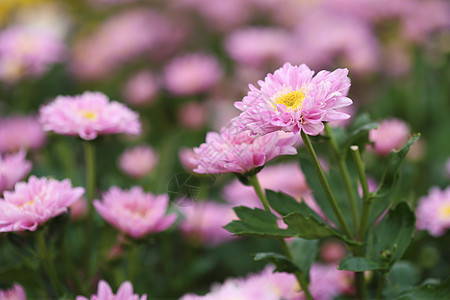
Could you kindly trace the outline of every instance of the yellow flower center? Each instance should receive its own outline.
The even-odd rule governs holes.
[[[442,207],[441,206],[440,213],[441,217],[443,217],[445,219],[449,219],[450,217],[450,204],[447,204]]]
[[[81,110],[79,111],[80,115],[89,120],[93,120],[92,121],[97,119],[98,117],[96,113],[92,111],[86,110]]]
[[[286,108],[290,109],[295,110],[301,109],[302,107],[303,102],[306,96],[302,91],[294,91],[283,95],[279,97],[278,98],[275,102],[277,104],[282,104],[286,106]]]

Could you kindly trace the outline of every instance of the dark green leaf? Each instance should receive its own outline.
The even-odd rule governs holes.
[[[391,266],[403,256],[413,237],[415,229],[415,216],[407,204],[403,202],[393,209],[389,211],[388,215],[380,222],[374,230],[369,246],[369,252],[372,260],[378,261],[383,263],[386,262]]]
[[[308,240],[300,238],[295,238],[292,242],[288,244],[288,246],[292,254],[294,264],[304,273],[309,281],[309,271],[311,267],[312,263],[313,263],[317,256],[319,247],[318,248],[319,240]]]
[[[408,292],[394,299],[397,300],[413,300],[420,299],[433,300],[437,300],[450,299],[450,278],[441,283],[425,283],[419,286],[412,289]]]
[[[363,257],[348,257],[340,262],[338,269],[340,270],[344,270],[356,272],[362,272],[372,270],[381,270],[386,269],[389,267],[388,266],[379,262],[368,260],[367,258]]]
[[[225,226],[224,228],[235,235],[244,236],[255,236],[273,238],[282,238],[295,236],[295,232],[291,230],[281,229],[277,227],[277,217],[271,213],[260,209],[252,209],[241,206],[233,208],[240,220],[233,221]]]
[[[292,197],[286,194],[279,192],[275,192],[271,190],[266,190],[266,196],[271,207],[272,208],[281,215],[285,216],[293,212],[299,212],[305,215],[312,215],[316,219],[321,220],[321,218],[310,208],[303,202],[299,202]]]
[[[413,286],[419,282],[420,278],[420,274],[418,268],[411,263],[406,261],[400,261],[393,266],[387,277],[386,284],[383,293],[384,297],[388,299],[392,299],[410,290]]]
[[[280,272],[295,273],[293,272],[299,271],[299,269],[290,259],[283,255],[277,253],[271,252],[266,252],[262,253],[257,253],[254,258],[257,261],[262,260],[266,260],[274,264],[276,267],[275,271]]]
[[[350,146],[354,145],[358,145],[360,149],[364,149],[366,145],[369,141],[368,135],[370,130],[378,127],[378,123],[372,122],[368,114],[362,114],[356,118],[352,125],[350,129],[351,130],[343,144],[342,149],[346,150],[350,148]]]

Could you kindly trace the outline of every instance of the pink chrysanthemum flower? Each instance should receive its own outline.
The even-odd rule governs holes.
[[[93,204],[99,214],[108,222],[119,230],[136,239],[140,238],[150,233],[154,233],[164,231],[173,224],[176,218],[176,214],[166,214],[169,202],[168,195],[154,195],[150,193],[145,193],[141,187],[137,186],[127,190],[122,190],[117,187],[111,187],[103,196],[103,201],[95,200]]]
[[[180,228],[183,234],[191,240],[198,243],[210,246],[214,246],[232,239],[235,238],[231,233],[223,228],[226,225],[236,218],[234,212],[229,204],[223,204],[210,201],[205,202],[195,202],[194,205],[184,207],[180,207],[180,211],[183,213],[184,217],[180,224]]]
[[[25,177],[30,171],[32,166],[31,162],[26,160],[26,155],[25,151],[21,151],[15,154],[10,154],[0,155],[0,195],[6,190],[12,189],[17,182]]]
[[[416,210],[416,215],[417,219],[416,228],[423,230],[427,230],[432,236],[442,236],[450,226],[450,186],[444,190],[434,187],[430,190],[429,194],[419,199],[419,203]]]
[[[80,187],[73,188],[69,179],[58,181],[54,179],[40,178],[30,176],[28,183],[22,182],[16,183],[14,192],[4,191],[4,200],[0,199],[0,232],[21,231],[29,230],[30,231],[35,231],[38,225],[43,224],[49,219],[59,215],[67,211],[69,206],[80,198],[84,194],[84,189]]]
[[[129,104],[137,106],[144,106],[153,102],[157,95],[159,87],[157,81],[156,77],[150,72],[145,70],[137,73],[128,79],[123,88],[123,95],[125,99]]]
[[[148,295],[144,294],[140,298],[138,294],[134,294],[132,284],[128,281],[123,282],[119,288],[116,294],[113,293],[111,288],[106,281],[100,279],[98,286],[97,295],[91,295],[90,300],[146,300]],[[83,296],[77,296],[75,300],[88,300],[90,299]]]
[[[15,283],[11,289],[4,290],[0,290],[0,299],[3,300],[25,300],[27,299],[25,291],[22,286],[16,283]]]
[[[338,69],[332,72],[326,71],[321,71],[313,77],[314,72],[309,69],[306,65],[294,66],[286,62],[281,68],[266,76],[265,80],[258,82],[260,89],[250,84],[250,92],[240,101],[235,103],[236,107],[242,111],[241,115],[232,120],[233,124],[241,128],[249,130],[252,135],[262,135],[279,130],[297,133],[303,130],[307,135],[318,135],[324,128],[323,122],[347,119],[349,115],[335,110],[352,104],[352,100],[346,97],[350,84],[347,69]]]
[[[42,147],[46,141],[46,133],[43,131],[37,118],[33,116],[12,116],[6,118],[0,119],[0,153],[5,152],[15,152],[21,149],[37,149]]]
[[[401,148],[408,140],[409,135],[410,131],[408,125],[404,121],[397,119],[387,119],[381,122],[377,128],[369,131],[369,140],[374,143],[374,146],[368,148],[377,154],[382,156],[386,156],[393,150],[397,150]]]
[[[93,140],[100,134],[110,134],[123,133],[137,135],[141,133],[141,126],[138,114],[132,111],[124,105],[115,101],[110,102],[107,96],[99,92],[86,92],[82,94],[74,96],[59,96],[51,103],[40,108],[40,121],[45,131],[52,131],[58,134],[75,136],[78,135],[83,139],[88,140]]]
[[[238,132],[235,127],[222,128],[221,133],[209,132],[206,136],[206,143],[201,144],[198,148],[194,148],[194,151],[199,157],[193,161],[198,167],[193,171],[204,174],[227,173],[233,172],[236,173],[245,173],[259,167],[263,166],[269,161],[280,155],[295,155],[297,152],[294,146],[298,138],[293,135],[286,135],[280,132],[275,132],[259,137],[250,137],[248,131]]]
[[[119,167],[123,172],[131,177],[136,178],[142,178],[149,174],[153,170],[156,165],[158,161],[158,156],[151,147],[145,145],[141,145],[126,150],[119,158],[118,163]]]
[[[222,69],[218,61],[214,56],[197,53],[190,54],[186,54],[180,57],[177,57],[167,64],[164,70],[164,82],[168,91],[178,96],[184,96],[191,95],[207,91],[216,84],[222,75]]]
[[[25,27],[10,27],[0,33],[0,80],[8,82],[14,82],[26,76],[39,76],[45,72],[50,65],[63,60],[65,49],[63,43],[48,32],[41,30],[33,29]]]

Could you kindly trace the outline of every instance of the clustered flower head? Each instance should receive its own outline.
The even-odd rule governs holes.
[[[108,222],[122,232],[129,235],[133,238],[138,239],[150,233],[154,233],[164,231],[174,223],[176,219],[176,214],[166,214],[169,202],[168,196],[164,194],[160,195],[154,195],[150,193],[145,193],[142,188],[138,186],[134,187],[129,190],[123,190],[113,186],[107,192],[103,194],[103,201],[98,200],[94,200],[93,204],[98,213]]]
[[[118,162],[119,167],[123,172],[131,177],[136,178],[142,178],[149,174],[153,170],[156,165],[158,160],[158,156],[150,146],[142,145],[128,149],[120,155]]]
[[[148,295],[144,294],[140,298],[138,294],[134,294],[132,284],[128,281],[123,282],[119,288],[116,294],[113,293],[111,288],[107,282],[103,280],[99,280],[98,286],[97,295],[91,295],[90,300],[146,300]],[[75,300],[88,300],[90,299],[83,296],[77,296]]]
[[[294,145],[299,137],[279,132],[274,132],[258,137],[254,137],[250,136],[248,131],[240,131],[233,127],[224,127],[220,133],[210,132],[206,135],[206,143],[201,144],[198,148],[193,148],[198,157],[193,159],[193,163],[197,165],[195,172],[205,174],[230,173],[245,173],[257,168],[263,166],[269,161],[281,155],[295,155],[297,152]]]
[[[286,62],[281,68],[266,76],[265,80],[257,82],[260,88],[250,85],[250,93],[234,105],[243,112],[231,121],[235,126],[249,130],[252,135],[262,135],[279,130],[296,133],[303,131],[309,135],[318,135],[324,128],[323,122],[344,120],[350,116],[335,109],[348,106],[353,102],[346,96],[350,85],[347,69],[338,69],[332,72],[322,71],[315,75],[306,65],[294,66]]]
[[[223,228],[223,227],[232,221],[236,217],[230,205],[211,201],[205,201],[203,202],[195,202],[194,205],[182,207],[179,208],[184,217],[180,224],[180,228],[184,235],[194,242],[210,246],[214,246],[232,239],[235,238],[232,234]]]
[[[416,211],[417,222],[416,225],[418,229],[427,230],[432,236],[442,236],[450,227],[450,186],[443,190],[437,187],[431,188],[428,195],[420,198]]]
[[[46,31],[24,27],[14,26],[6,29],[0,33],[0,80],[11,83],[15,82],[26,76],[34,77],[43,74],[48,68],[52,64],[62,61],[64,56],[65,48],[62,42]]]
[[[107,96],[99,92],[86,92],[82,94],[74,96],[59,96],[52,102],[40,108],[40,121],[45,131],[52,131],[58,134],[74,136],[79,136],[83,139],[88,140],[92,140],[103,134],[112,134],[123,133],[137,135],[141,133],[141,126],[138,114],[132,111],[124,105],[115,101],[109,101]]]
[[[35,231],[38,226],[46,222],[46,221],[67,211],[69,206],[79,199],[84,194],[84,189],[80,187],[72,188],[70,180],[66,179],[62,181],[58,181],[54,179],[40,178],[31,175],[28,182],[20,182],[15,185],[15,191],[4,191],[4,198],[0,200],[0,232],[23,231],[27,230],[31,231]]]
[[[38,118],[34,116],[12,116],[0,119],[0,152],[15,152],[21,149],[31,149],[33,150],[41,148],[46,142],[46,134],[41,127]]]
[[[399,119],[391,118],[393,119],[387,119],[380,122],[378,128],[370,130],[369,135],[369,140],[374,143],[373,147],[369,147],[372,151],[379,155],[383,156],[387,156],[392,150],[397,150],[401,148],[408,140],[409,135],[410,131],[408,125],[403,121]]]
[[[25,291],[22,286],[16,283],[15,283],[12,288],[5,290],[0,290],[0,299],[3,300],[25,300],[27,299]]]
[[[0,155],[0,195],[6,190],[12,189],[17,182],[25,177],[30,171],[32,166],[31,162],[26,160],[26,155],[25,151],[21,151],[14,154],[8,154]]]

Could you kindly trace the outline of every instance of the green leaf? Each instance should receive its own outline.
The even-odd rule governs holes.
[[[318,239],[328,237],[335,236],[340,238],[346,242],[352,244],[358,244],[358,242],[351,240],[347,238],[342,234],[327,225],[322,221],[317,220],[310,215],[305,217],[302,213],[295,212],[283,217],[284,222],[289,226],[289,228],[296,232],[298,237],[311,240],[312,239]]]
[[[251,209],[247,207],[241,206],[233,208],[236,214],[241,219],[233,221],[225,226],[224,228],[229,231],[234,235],[245,236],[254,236],[272,238],[283,238],[295,236],[295,231],[278,228],[277,221],[277,217],[271,213],[260,209]]]
[[[373,261],[368,259],[364,257],[348,257],[340,262],[338,269],[340,270],[344,270],[356,272],[362,272],[372,270],[383,270],[388,269],[388,266],[379,262]]]
[[[396,298],[396,300],[413,300],[420,299],[435,300],[450,299],[450,278],[441,283],[425,283],[419,286],[412,289],[406,293]]]
[[[404,146],[398,151],[393,151],[389,154],[387,166],[381,179],[379,187],[374,196],[375,197],[382,197],[389,193],[394,185],[396,181],[398,172],[402,163],[406,156],[409,150],[414,143],[420,136],[420,134],[414,134]]]
[[[277,253],[271,252],[264,252],[262,253],[257,253],[254,258],[257,261],[262,260],[266,260],[274,264],[276,267],[275,271],[278,272],[282,272],[293,273],[300,270],[289,258],[283,255]]]
[[[293,212],[298,212],[304,215],[311,215],[318,220],[322,219],[310,208],[303,202],[298,202],[297,200],[290,196],[281,192],[275,192],[271,190],[266,190],[266,196],[271,207],[273,209],[278,213],[283,216],[285,216]]]
[[[350,128],[351,132],[348,135],[342,146],[342,149],[347,150],[353,145],[358,145],[360,149],[364,149],[365,145],[369,143],[369,131],[378,127],[378,123],[372,122],[368,114],[362,114],[357,117]],[[344,155],[348,152],[346,150]]]
[[[398,296],[412,289],[413,286],[419,282],[420,278],[420,274],[419,269],[409,262],[405,261],[400,261],[394,265],[388,275],[386,280],[386,284],[383,293],[384,297],[388,299],[393,299]]]
[[[390,210],[388,214],[375,228],[369,244],[369,253],[372,260],[388,263],[390,267],[401,258],[409,245],[414,235],[415,229],[415,216],[414,214],[406,203],[402,202],[395,207],[394,209]]]
[[[288,246],[292,254],[294,263],[305,275],[309,282],[309,271],[313,262],[316,258],[318,253],[319,247],[319,240],[308,240],[300,238],[295,238],[292,242],[288,244]]]

